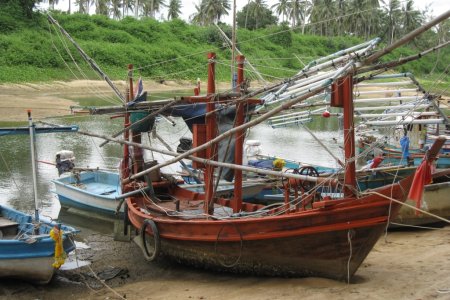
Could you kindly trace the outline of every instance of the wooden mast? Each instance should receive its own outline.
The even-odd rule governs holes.
[[[128,178],[130,175],[129,161],[130,159],[129,146],[125,144],[123,147],[123,159],[121,163],[121,172],[122,178]],[[124,128],[128,128],[130,124],[130,114],[129,112],[125,112],[124,117]],[[124,139],[125,141],[129,141],[129,130],[125,130],[123,133],[124,135]],[[131,101],[130,95],[131,87],[130,85],[130,90],[127,94],[127,102]],[[128,65],[128,69],[129,73],[131,71],[133,67],[132,65]],[[122,189],[124,188],[123,186]]]
[[[239,212],[242,207],[242,170],[236,169],[234,171],[234,200],[232,206],[234,212]],[[243,161],[244,130],[238,130],[235,134],[235,147],[234,160],[236,165],[242,165]],[[240,92],[240,87],[244,80],[244,65],[245,57],[242,55],[237,55],[236,59],[238,67],[237,82],[237,88]],[[241,102],[236,105],[236,117],[235,126],[239,126],[244,124],[244,102]]]
[[[355,152],[354,116],[353,105],[353,77],[349,75],[339,82],[338,81],[339,88],[342,90],[341,95],[343,99],[343,116],[344,138],[345,164],[344,194],[344,196],[354,196],[355,194],[357,184],[356,179]]]
[[[353,78],[350,74],[343,78],[339,78],[331,87],[331,98],[330,105],[333,107],[339,107],[343,108],[344,145],[345,159],[344,195],[347,197],[354,196],[355,194],[357,184],[356,179],[355,149],[354,123],[353,92]]]
[[[205,120],[206,126],[206,141],[210,141],[214,139],[217,135],[217,130],[216,113],[210,113],[215,111],[215,63],[216,53],[208,53],[208,75],[207,92],[207,96],[211,96],[209,100],[206,104],[206,112],[211,114],[206,116]],[[214,171],[215,167],[211,165],[206,165],[204,177],[205,177],[205,195],[204,212],[207,214],[212,214],[214,208],[213,204],[214,184]],[[206,157],[207,159],[215,161],[217,157],[217,152],[218,144],[211,144],[206,150]]]

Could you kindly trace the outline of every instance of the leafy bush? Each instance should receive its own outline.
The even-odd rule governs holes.
[[[148,18],[137,20],[129,16],[117,22],[100,15],[68,14],[55,12],[54,16],[87,54],[113,79],[125,79],[127,63],[133,63],[140,74],[148,79],[187,79],[206,78],[207,63],[206,52],[215,51],[218,59],[216,79],[229,81],[231,52],[215,26],[203,27],[188,24],[180,20],[161,22]],[[31,20],[24,18],[23,13],[11,4],[8,10],[0,10],[0,68],[0,82],[61,80],[74,78],[67,66],[76,71],[75,63],[85,70],[90,69],[69,41],[65,41],[71,53],[67,53],[60,40],[62,36],[53,26],[49,26],[45,15],[38,14]],[[362,42],[361,39],[346,36],[332,38],[307,35],[290,31],[286,24],[257,30],[239,29],[237,47],[260,72],[278,78],[284,78],[292,75],[312,60]],[[433,54],[425,57],[418,61],[399,67],[399,71],[410,71],[416,74],[432,73],[439,74],[447,67],[445,58],[450,56],[450,47],[441,49],[440,55]],[[415,54],[419,51],[404,47],[382,59],[386,61]],[[231,27],[221,25],[226,34],[231,37]],[[255,77],[249,70],[247,76]],[[447,82],[441,80],[441,86]]]

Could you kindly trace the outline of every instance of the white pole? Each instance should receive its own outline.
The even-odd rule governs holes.
[[[35,210],[35,221],[37,222],[39,221],[38,204],[37,184],[36,167],[35,149],[34,140],[34,126],[31,115],[31,110],[28,110],[29,131],[30,139],[31,158],[32,166],[33,189],[34,194]]]

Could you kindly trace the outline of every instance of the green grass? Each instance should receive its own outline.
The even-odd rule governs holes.
[[[146,18],[139,20],[129,17],[119,21],[96,15],[92,16],[77,14],[54,13],[54,17],[84,50],[113,80],[125,80],[127,75],[127,64],[132,63],[137,69],[136,74],[148,79],[159,80],[174,80],[181,79],[195,81],[196,78],[206,79],[207,52],[216,51],[219,62],[216,66],[216,80],[229,81],[231,51],[224,46],[224,41],[215,27],[202,27],[191,25],[179,20],[160,22]],[[0,50],[3,55],[0,56],[0,83],[45,82],[56,80],[65,80],[84,79],[77,69],[77,65],[87,73],[88,78],[97,78],[70,43],[65,40],[74,56],[70,56],[61,44],[61,33],[48,24],[45,16],[37,12],[33,19],[14,23],[14,18],[9,18],[10,14],[3,12],[0,16]],[[306,64],[314,59],[362,42],[364,40],[354,37],[322,37],[302,34],[288,30],[283,26],[274,26],[256,31],[238,29],[237,46],[261,73],[270,75],[273,80],[289,77],[294,74]],[[399,72],[411,71],[416,77],[425,79],[425,85],[445,90],[449,78],[435,83],[436,76],[426,74],[442,74],[450,56],[450,46],[441,50],[440,55],[432,54],[419,60],[397,68]],[[414,54],[420,51],[411,49],[411,45],[397,50],[383,59],[384,61]],[[230,27],[224,27],[225,32],[230,32]]]

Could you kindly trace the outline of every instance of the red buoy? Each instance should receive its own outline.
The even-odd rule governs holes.
[[[323,112],[322,116],[325,118],[329,118],[330,116],[330,112],[327,110]]]

